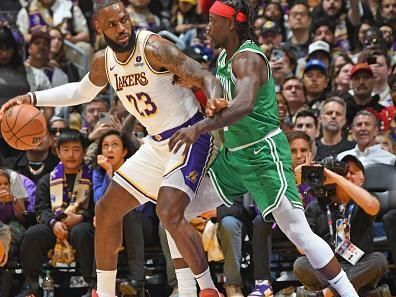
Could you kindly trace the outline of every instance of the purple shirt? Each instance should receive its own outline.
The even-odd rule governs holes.
[[[16,219],[14,211],[13,202],[1,203],[0,201],[0,221],[6,224],[13,220],[17,220]]]

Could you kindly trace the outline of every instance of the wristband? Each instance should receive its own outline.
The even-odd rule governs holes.
[[[58,220],[56,218],[52,218],[49,222],[49,226],[51,229],[52,231],[55,224]]]
[[[30,96],[30,101],[31,99],[30,103],[32,106],[36,106],[37,102],[37,100],[35,92],[30,92],[26,93]]]

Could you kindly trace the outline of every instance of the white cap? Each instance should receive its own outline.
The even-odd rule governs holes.
[[[318,51],[323,51],[329,54],[330,54],[330,46],[327,42],[319,40],[320,41],[316,41],[310,44],[308,48],[308,56],[312,54],[313,52]]]

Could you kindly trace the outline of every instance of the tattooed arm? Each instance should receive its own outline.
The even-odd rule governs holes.
[[[228,126],[238,121],[253,112],[259,87],[267,82],[267,74],[269,70],[266,65],[263,58],[257,54],[250,52],[243,52],[237,54],[234,58],[232,65],[232,69],[236,77],[235,90],[235,95],[233,99],[227,107],[219,113],[215,113],[213,117],[208,117],[189,127],[183,128],[174,133],[170,139],[168,144],[170,151],[178,152],[182,145],[186,144],[186,151],[191,144],[195,142],[201,134]]]
[[[187,56],[177,48],[174,44],[167,40],[156,35],[151,35],[146,43],[145,54],[151,67],[159,71],[162,70],[167,70],[173,73],[179,77],[189,85],[202,89],[203,89],[208,98],[218,98],[222,97],[222,90],[220,85],[214,75],[213,75],[202,67],[199,63]]]

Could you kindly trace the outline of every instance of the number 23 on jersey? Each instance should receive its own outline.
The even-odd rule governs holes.
[[[157,107],[148,94],[144,92],[140,92],[134,95],[126,95],[127,100],[128,100],[131,104],[132,102],[137,112],[143,117],[150,117],[156,114],[157,110]]]

